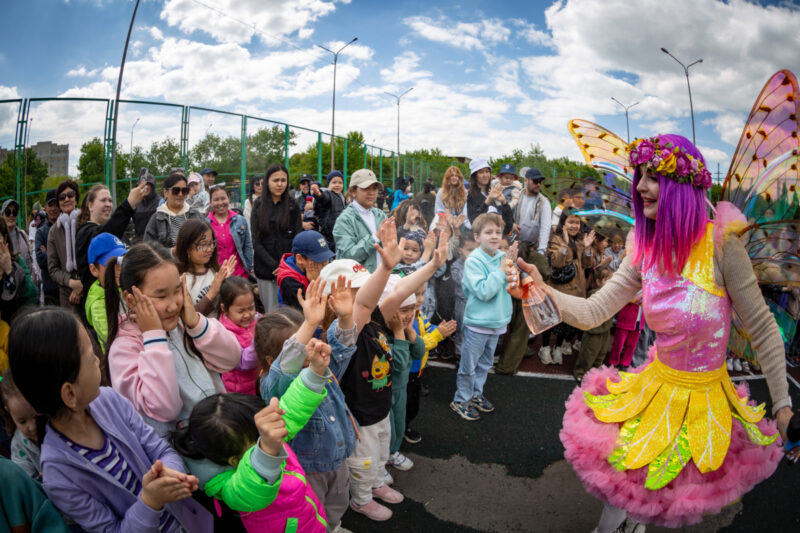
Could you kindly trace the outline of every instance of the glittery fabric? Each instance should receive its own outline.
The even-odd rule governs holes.
[[[755,425],[764,417],[764,405],[753,407],[738,395],[726,371],[725,354],[730,330],[731,304],[723,289],[717,286],[714,279],[714,249],[713,226],[709,224],[704,239],[694,247],[681,276],[666,278],[649,268],[642,273],[644,314],[648,323],[657,333],[655,356],[650,364],[638,373],[621,372],[619,382],[608,379],[606,384],[609,394],[596,395],[584,390],[584,400],[599,422],[622,424],[614,449],[607,461],[619,472],[647,467],[646,489],[659,490],[675,478],[691,460],[701,473],[716,471],[722,465],[731,442],[733,417],[745,428],[751,443],[763,447],[774,442],[775,436],[765,437]]]

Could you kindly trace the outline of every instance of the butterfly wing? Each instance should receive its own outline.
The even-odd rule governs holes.
[[[595,123],[581,119],[571,119],[568,123],[568,128],[588,164],[606,176],[610,183],[606,184],[628,193],[633,179],[633,169],[630,165],[628,143],[609,130]]]
[[[629,231],[633,228],[634,220],[631,216],[627,216],[621,213],[599,209],[593,209],[591,210],[583,210],[576,213],[587,226],[597,232],[609,238],[618,235],[624,239]]]

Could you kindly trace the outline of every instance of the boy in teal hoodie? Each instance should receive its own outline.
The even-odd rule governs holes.
[[[478,411],[488,413],[494,411],[494,407],[483,394],[483,389],[489,370],[492,366],[494,353],[499,337],[505,332],[512,315],[512,304],[510,295],[506,291],[506,275],[515,267],[503,264],[504,253],[498,250],[503,237],[504,220],[497,213],[486,213],[473,220],[472,229],[479,246],[465,260],[462,287],[467,300],[463,321],[461,358],[457,375],[457,389],[450,407],[465,420],[476,420],[480,418]]]
[[[105,351],[105,344],[108,334],[108,328],[105,301],[105,294],[104,290],[106,271],[111,259],[116,259],[114,265],[115,275],[119,276],[118,258],[126,253],[127,249],[120,239],[109,233],[100,233],[91,240],[88,251],[88,259],[90,272],[96,279],[92,284],[87,294],[85,305],[85,311],[87,322],[93,329],[101,348]]]

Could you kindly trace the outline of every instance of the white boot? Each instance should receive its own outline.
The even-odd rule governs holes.
[[[564,355],[571,355],[572,353],[572,344],[567,342],[568,341],[563,341],[561,346],[560,347],[561,353]]]
[[[554,364],[551,356],[551,348],[548,346],[542,346],[538,353],[540,359],[543,364],[547,365]]]
[[[563,363],[563,359],[562,354],[563,356],[562,348],[557,346],[553,352],[553,364],[560,365]]]
[[[581,341],[580,339],[576,339],[573,343],[572,345],[572,349],[577,352],[579,352],[581,347]]]

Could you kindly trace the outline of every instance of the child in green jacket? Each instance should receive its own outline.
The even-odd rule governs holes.
[[[296,457],[285,441],[291,440],[303,428],[326,395],[325,383],[332,377],[328,368],[331,350],[329,345],[312,338],[306,346],[310,366],[302,371],[279,400],[274,396],[266,407],[259,397],[235,393],[214,395],[202,400],[193,409],[187,426],[173,433],[173,447],[183,456],[187,466],[199,479],[201,487],[209,497],[219,499],[239,513],[247,531],[283,531],[324,532],[327,524],[324,508],[305,478],[305,474]]]
[[[105,293],[104,289],[107,270],[113,260],[113,268],[110,275],[119,276],[119,258],[128,252],[121,240],[109,233],[100,233],[92,239],[88,249],[88,256],[89,270],[96,279],[92,284],[87,294],[85,305],[85,312],[88,324],[93,328],[101,347],[105,352],[105,345],[108,334],[108,327],[105,300]]]

